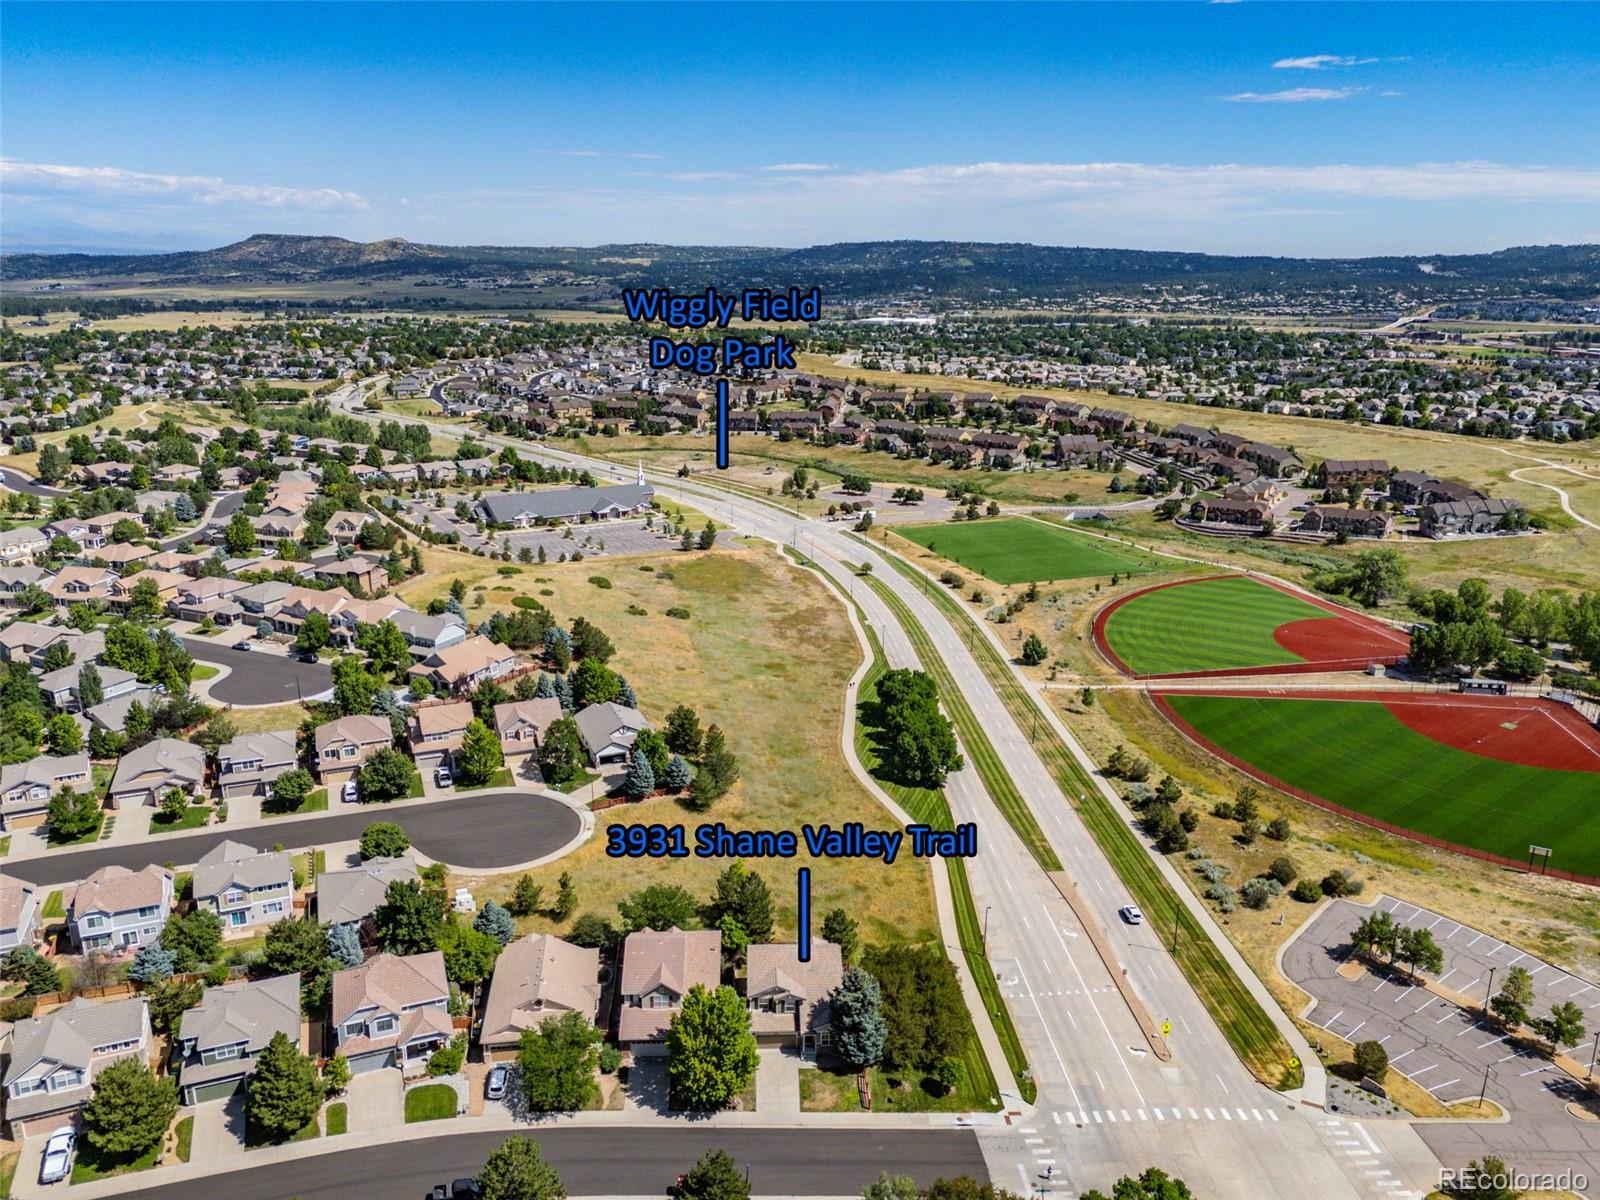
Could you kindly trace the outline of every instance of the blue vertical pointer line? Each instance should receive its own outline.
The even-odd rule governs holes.
[[[800,867],[797,873],[798,901],[798,962],[809,963],[811,955],[811,917],[810,872],[808,867]]]
[[[725,471],[729,466],[729,426],[728,384],[724,378],[717,381],[717,401],[716,468]]]

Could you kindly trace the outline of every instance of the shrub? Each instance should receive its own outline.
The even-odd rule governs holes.
[[[620,1067],[622,1055],[618,1048],[607,1043],[600,1048],[598,1059],[599,1069],[604,1074],[614,1074]]]
[[[1219,801],[1214,803],[1210,811],[1212,816],[1222,819],[1232,819],[1234,812],[1233,805],[1227,801]]]
[[[1281,885],[1269,878],[1260,877],[1247,880],[1239,890],[1239,899],[1248,907],[1255,910],[1264,909],[1272,898],[1281,891]]]
[[[1298,876],[1298,871],[1290,859],[1280,856],[1272,861],[1267,870],[1266,874],[1280,884],[1286,886],[1295,881]]]
[[[455,1074],[461,1069],[466,1054],[466,1034],[462,1032],[455,1035],[449,1044],[434,1051],[429,1060],[427,1070],[430,1077],[440,1077]]]
[[[1235,911],[1237,903],[1234,889],[1228,884],[1218,881],[1209,885],[1204,894],[1206,898],[1215,902],[1222,913],[1229,913]]]
[[[691,615],[689,608],[681,606],[675,606],[665,609],[665,615],[671,618],[688,620]]]
[[[1314,903],[1322,897],[1322,889],[1318,882],[1308,878],[1297,881],[1291,892],[1292,899],[1304,903]]]
[[[1207,859],[1197,870],[1208,882],[1215,883],[1220,881],[1230,873],[1230,868],[1225,864],[1221,864]]]
[[[1354,1048],[1354,1064],[1363,1077],[1381,1081],[1388,1068],[1389,1061],[1387,1053],[1383,1045],[1373,1039],[1357,1043]]]
[[[532,597],[524,595],[519,595],[512,598],[511,604],[517,608],[536,610],[545,608],[540,602]],[[547,595],[554,594],[548,590],[544,590],[542,594]]]
[[[1290,836],[1291,828],[1287,818],[1278,816],[1268,823],[1263,832],[1269,838],[1276,841],[1285,841]]]
[[[1191,808],[1186,808],[1178,814],[1180,824],[1185,832],[1194,832],[1198,827],[1200,820],[1198,812]]]
[[[1324,895],[1335,898],[1360,894],[1363,886],[1363,882],[1351,878],[1349,874],[1342,870],[1334,870],[1325,875],[1321,882],[1321,890]]]
[[[605,590],[611,589],[613,585],[611,580],[604,576],[597,575],[589,577],[588,582],[600,589]]]

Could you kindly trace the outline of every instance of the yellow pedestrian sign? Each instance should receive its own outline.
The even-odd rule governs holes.
[[[1162,1022],[1161,1030],[1162,1036],[1167,1037],[1171,1035],[1172,1027],[1170,1020],[1166,1020]]]

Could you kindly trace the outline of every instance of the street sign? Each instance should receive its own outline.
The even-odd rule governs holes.
[[[1161,1032],[1164,1037],[1170,1036],[1172,1029],[1171,1021],[1167,1020],[1162,1023],[1161,1028]]]

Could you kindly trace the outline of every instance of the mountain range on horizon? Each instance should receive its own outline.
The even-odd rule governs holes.
[[[1492,253],[1315,259],[965,241],[873,241],[800,247],[619,244],[592,246],[452,246],[417,243],[398,237],[363,243],[333,236],[258,234],[215,249],[134,253],[18,251],[0,254],[0,280],[7,284],[45,280],[118,281],[145,285],[395,279],[411,276],[444,278],[556,275],[606,291],[628,286],[819,286],[840,299],[919,295],[931,298],[1060,297],[1147,288],[1272,292],[1279,295],[1330,290],[1419,300],[1501,292],[1582,301],[1600,296],[1600,244],[1509,247]]]

